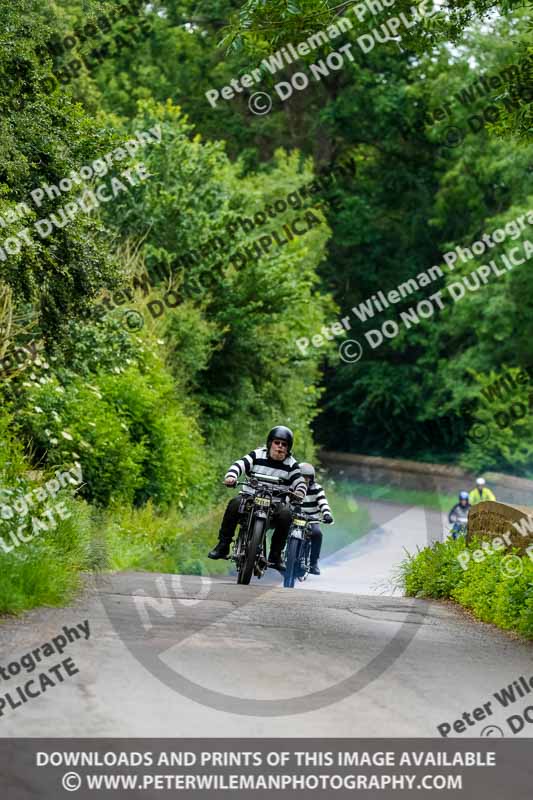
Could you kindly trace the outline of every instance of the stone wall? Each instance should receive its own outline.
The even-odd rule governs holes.
[[[468,528],[466,538],[467,542],[475,535],[488,539],[508,534],[506,542],[508,547],[518,547],[523,553],[529,545],[533,544],[533,518],[531,521],[531,531],[525,537],[512,523],[519,523],[530,515],[533,517],[533,508],[513,507],[497,502],[483,502],[476,505],[470,510],[468,520]],[[522,529],[526,531],[528,526],[522,525]]]
[[[476,475],[454,466],[385,458],[323,450],[319,455],[320,462],[337,475],[350,478],[356,481],[410,489],[433,491],[445,494],[455,494],[461,490],[474,488]],[[502,474],[489,472],[484,475],[488,484],[493,490],[498,500],[518,506],[533,506],[533,481]]]

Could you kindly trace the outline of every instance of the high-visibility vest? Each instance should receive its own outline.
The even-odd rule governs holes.
[[[491,490],[485,487],[484,486],[481,490],[477,487],[469,493],[469,501],[472,506],[480,502],[485,501],[494,501],[496,500],[495,496]]]

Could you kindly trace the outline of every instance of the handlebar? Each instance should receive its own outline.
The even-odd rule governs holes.
[[[247,485],[257,489],[260,485],[263,488],[267,488],[272,491],[277,492],[297,498],[297,502],[301,503],[303,498],[301,498],[300,494],[295,492],[287,487],[280,484],[264,483],[260,480],[252,478],[252,479],[240,481],[238,480],[232,484],[226,484],[224,480],[220,483],[228,488],[234,488],[238,486]]]

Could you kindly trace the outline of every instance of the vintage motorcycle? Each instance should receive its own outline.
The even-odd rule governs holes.
[[[287,497],[293,494],[285,485],[281,485],[279,479],[273,476],[253,474],[247,481],[238,482],[237,485],[241,486],[239,512],[242,516],[239,525],[239,530],[230,558],[235,562],[238,574],[237,584],[249,584],[253,574],[260,579],[268,567],[266,553],[266,534],[272,513],[278,505],[284,502]]]
[[[468,509],[459,508],[455,513],[450,515],[450,522],[452,525],[450,532],[451,537],[455,540],[460,536],[464,536],[466,535],[468,519]]]
[[[294,588],[295,580],[305,581],[309,575],[311,562],[311,538],[310,523],[322,523],[322,517],[318,518],[315,513],[311,515],[303,511],[299,505],[293,505],[293,517],[286,544],[285,557],[284,588]]]

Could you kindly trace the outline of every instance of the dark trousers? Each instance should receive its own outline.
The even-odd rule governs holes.
[[[272,536],[270,551],[270,555],[279,557],[286,542],[292,518],[290,510],[285,506],[278,506],[275,512],[271,513],[269,527],[274,527],[274,532]],[[239,515],[238,511],[240,502],[240,497],[235,497],[228,503],[223,517],[219,534],[219,542],[227,544],[230,544],[234,536],[237,525],[239,521]]]
[[[310,561],[312,565],[316,564],[319,558],[322,544],[323,536],[318,523],[310,523],[309,528],[311,535],[311,546]]]

